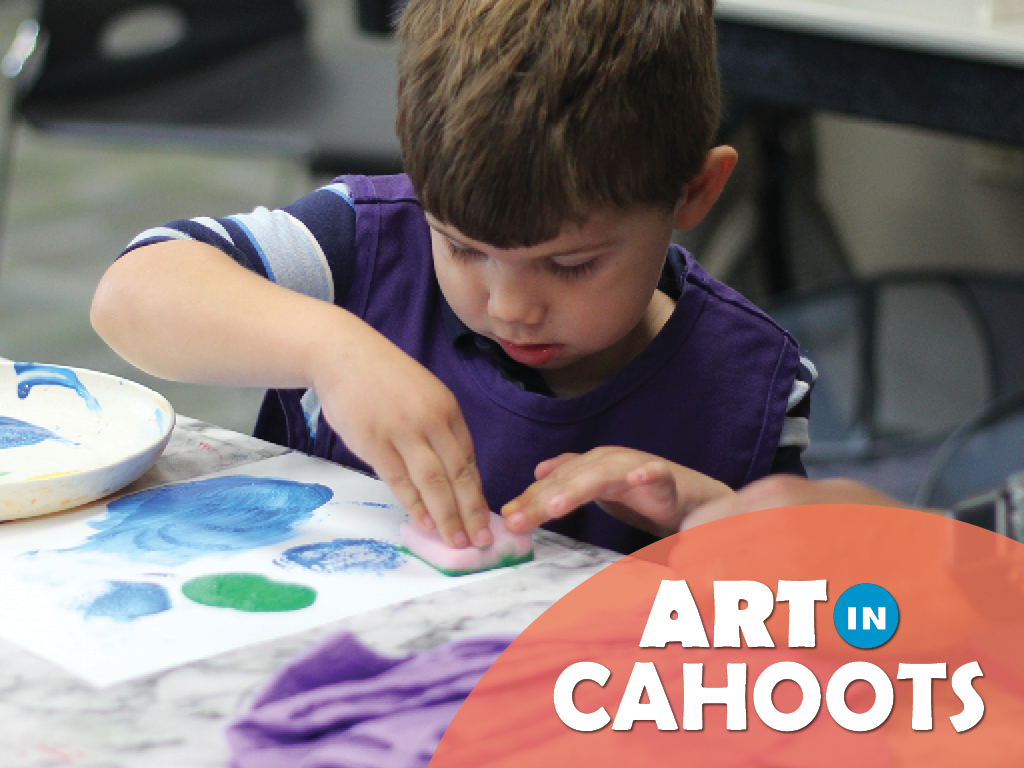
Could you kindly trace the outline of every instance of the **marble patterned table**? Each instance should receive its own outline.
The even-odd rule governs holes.
[[[90,768],[224,768],[228,757],[222,729],[277,668],[322,637],[345,629],[382,654],[400,655],[433,647],[450,640],[488,633],[517,633],[565,593],[619,556],[542,530],[535,534],[537,559],[532,565],[491,578],[357,616],[296,635],[257,645],[99,690],[21,648],[0,639],[0,768],[55,768],[62,765]],[[133,491],[235,467],[287,452],[280,447],[180,416],[169,446],[153,468],[126,490]]]

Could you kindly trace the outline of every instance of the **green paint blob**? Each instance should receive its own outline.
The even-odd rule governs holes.
[[[304,585],[273,581],[262,575],[247,573],[224,573],[204,576],[192,579],[183,585],[182,590],[186,597],[200,604],[249,612],[276,612],[298,610],[312,605],[316,598],[316,591]]]

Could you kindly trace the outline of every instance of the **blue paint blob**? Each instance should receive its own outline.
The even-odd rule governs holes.
[[[330,541],[294,547],[284,551],[280,557],[275,560],[275,564],[285,568],[300,567],[316,572],[330,574],[348,571],[380,571],[398,568],[406,562],[407,558],[399,548],[389,543],[377,539],[361,538],[355,539],[343,538]]]
[[[89,410],[97,411],[102,408],[96,399],[81,382],[74,371],[68,368],[58,366],[35,363],[14,363],[14,368],[18,378],[17,394],[20,399],[26,399],[34,386],[49,385],[63,386],[74,390],[85,402]]]
[[[200,480],[145,490],[110,502],[106,518],[89,524],[100,531],[74,550],[102,552],[153,563],[178,565],[210,553],[241,552],[284,541],[295,536],[294,527],[311,518],[314,510],[333,498],[333,491],[326,486],[272,478],[235,475]]]
[[[164,612],[171,608],[170,596],[161,585],[145,582],[109,581],[105,592],[86,606],[84,611],[86,618],[103,617],[109,618],[122,622],[129,622],[141,617]]]
[[[62,442],[68,442],[51,431],[33,424],[10,417],[0,416],[0,449],[23,447],[37,444],[46,440],[56,440]]]
[[[366,501],[361,502],[353,502],[357,505],[371,507],[389,509],[393,509],[398,508],[394,504]]]

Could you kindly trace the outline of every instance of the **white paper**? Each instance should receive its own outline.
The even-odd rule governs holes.
[[[163,488],[173,495],[156,498],[157,488],[69,513],[0,525],[0,635],[100,687],[326,624],[359,613],[496,575],[496,570],[460,577],[446,577],[415,558],[397,552],[399,525],[408,517],[385,484],[335,464],[292,453]],[[197,603],[185,596],[181,587],[196,576],[259,573],[273,581],[306,586],[316,591],[316,601],[303,609],[276,612],[251,612]],[[331,498],[310,512],[301,503],[307,496]],[[247,536],[277,536],[280,541],[252,545]],[[265,485],[277,501],[263,510]],[[205,551],[206,547],[235,547],[234,551]],[[249,485],[256,489],[255,504],[247,494]],[[218,483],[245,486],[225,490]]]

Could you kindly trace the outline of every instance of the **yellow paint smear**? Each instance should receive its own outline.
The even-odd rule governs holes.
[[[27,478],[28,481],[41,480],[70,475],[78,473],[73,470],[71,471],[66,471],[58,472],[36,476]]]

